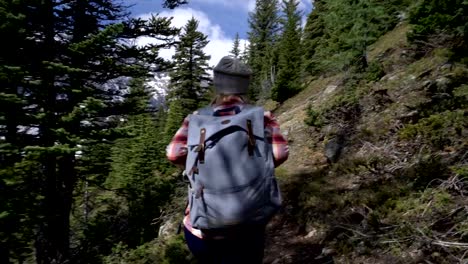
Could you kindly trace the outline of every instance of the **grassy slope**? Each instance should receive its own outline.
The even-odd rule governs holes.
[[[462,196],[467,194],[467,154],[468,147],[466,95],[466,67],[454,63],[448,64],[447,51],[437,50],[423,58],[416,60],[411,57],[411,49],[404,40],[409,26],[402,24],[370,47],[369,59],[374,62],[380,62],[386,74],[379,82],[360,82],[354,93],[354,101],[345,108],[335,102],[342,99],[347,80],[345,75],[312,81],[302,93],[286,102],[275,111],[290,141],[291,157],[277,172],[285,198],[285,211],[270,224],[265,263],[324,263],[332,256],[336,263],[416,263],[423,261],[430,263],[466,263],[468,259],[468,203]],[[327,163],[324,153],[324,146],[340,132],[344,136],[343,149],[339,160],[332,164]],[[328,121],[317,127],[309,127],[304,122],[309,104],[319,113],[327,112]],[[358,110],[350,113],[351,118],[343,119],[350,110],[349,105]]]

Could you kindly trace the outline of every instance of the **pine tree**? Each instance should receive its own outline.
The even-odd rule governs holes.
[[[27,70],[28,58],[23,48],[31,31],[37,29],[37,24],[32,24],[27,29],[28,15],[30,10],[18,1],[0,1],[0,20],[2,24],[0,28],[0,34],[8,40],[0,51],[0,202],[0,263],[8,263],[12,260],[16,260],[20,263],[25,261],[30,253],[29,245],[34,239],[35,226],[37,226],[39,213],[37,209],[41,199],[38,190],[41,166],[39,162],[24,162],[20,164],[25,146],[32,144],[37,138],[29,131],[37,129],[31,123],[31,113],[35,110],[26,100],[29,92],[24,88],[28,74]]]
[[[181,5],[187,4],[189,2],[186,0],[164,0],[163,5],[163,6],[168,8],[173,9]]]
[[[295,0],[283,0],[283,7],[284,17],[282,21],[283,31],[278,46],[279,59],[278,64],[278,74],[272,92],[272,99],[279,102],[283,102],[298,92],[301,86],[302,58],[301,35],[301,15],[298,9],[299,2]]]
[[[314,0],[314,7],[312,11],[309,15],[304,29],[303,37],[304,59],[304,65],[305,71],[312,75],[316,75],[320,70],[320,59],[316,55],[320,46],[325,40],[325,26],[323,17],[325,14],[324,4],[324,0]]]
[[[18,215],[12,214],[8,222],[28,224],[38,232],[32,234],[20,224],[19,230],[7,230],[7,244],[0,245],[8,253],[16,252],[17,244],[25,242],[30,245],[29,237],[34,236],[37,263],[64,263],[70,261],[70,215],[74,202],[76,186],[89,176],[89,169],[82,164],[90,148],[101,143],[113,141],[119,134],[115,127],[119,122],[123,110],[118,99],[124,92],[126,78],[146,75],[151,64],[160,62],[155,53],[159,47],[155,45],[140,48],[125,44],[140,36],[156,36],[170,41],[177,30],[170,27],[170,19],[153,18],[146,22],[140,19],[125,19],[124,9],[110,0],[88,1],[69,1],[61,2],[45,0],[41,1],[0,1],[1,11],[11,26],[1,27],[5,37],[15,41],[14,45],[9,45],[0,52],[0,65],[2,88],[1,100],[7,100],[13,106],[11,110],[1,109],[2,132],[0,146],[8,161],[1,169],[2,179],[7,179],[8,208],[23,206]],[[23,196],[23,191],[28,191],[28,198],[22,203],[10,197]],[[15,257],[21,262],[30,251]],[[19,231],[23,237],[18,239],[18,234],[8,234]],[[3,10],[9,10],[10,14],[5,15]],[[11,55],[17,56],[13,61]],[[5,78],[7,72],[11,77]],[[11,75],[8,71],[17,72]]]
[[[408,37],[410,41],[418,46],[419,50],[426,51],[431,49],[435,46],[448,46],[454,50],[456,54],[461,57],[468,56],[468,1],[458,0],[450,0],[446,1],[436,0],[431,1],[425,0],[420,2],[411,10],[409,22],[414,26]]]
[[[248,43],[247,45],[247,41],[245,41],[244,44],[244,46],[240,56],[240,60],[247,65],[249,65],[249,48],[250,50]]]
[[[398,10],[404,9],[408,4],[406,0],[393,0],[389,1],[369,0],[318,0],[314,2],[314,9],[309,16],[304,31],[304,58],[306,71],[315,76],[322,74],[332,74],[338,71],[348,70],[357,71],[365,71],[368,65],[367,56],[367,47],[374,42],[379,37],[387,32],[395,26],[398,20]]]
[[[199,21],[192,17],[184,27],[180,37],[180,41],[177,45],[175,55],[173,56],[174,62],[174,67],[170,74],[171,80],[169,87],[169,93],[167,99],[169,103],[169,107],[168,126],[178,123],[179,126],[183,122],[183,117],[194,111],[201,106],[209,89],[211,79],[208,73],[209,68],[208,63],[210,56],[206,55],[203,50],[208,43],[207,36],[198,30]],[[166,128],[167,135],[172,137],[171,133],[175,132],[173,128]],[[177,106],[177,110],[173,109]]]
[[[279,26],[278,4],[278,0],[256,0],[256,6],[254,11],[249,16],[249,25],[250,29],[249,36],[250,47],[249,54],[249,65],[252,69],[253,73],[252,83],[248,94],[251,99],[255,101],[261,97],[266,97],[268,96],[273,85],[276,74],[277,59],[275,47],[278,37]]]
[[[165,139],[167,142],[171,142],[170,141],[181,125],[183,120],[190,112],[183,108],[181,100],[174,100],[172,101],[171,101],[169,106],[165,128]]]
[[[234,56],[235,58],[239,58],[240,54],[240,42],[239,35],[240,34],[236,33],[236,36],[234,41],[232,51],[231,49],[230,54]]]
[[[383,34],[391,29],[394,25],[394,19],[389,12],[381,2],[373,0],[326,0],[326,14],[323,18],[328,36],[326,46],[320,51],[326,68],[347,69],[351,67],[358,71],[362,71],[366,69],[368,65],[367,58],[367,47]]]
[[[140,113],[132,113],[122,125],[121,129],[125,130],[129,137],[117,140],[112,149],[112,169],[110,175],[106,180],[105,185],[107,189],[112,189],[118,196],[115,201],[124,201],[126,210],[121,213],[119,221],[125,221],[127,225],[123,231],[129,234],[125,241],[129,246],[133,247],[152,240],[157,236],[159,222],[155,222],[161,215],[162,206],[168,201],[174,189],[173,184],[174,178],[170,176],[171,168],[165,156],[166,141],[161,140],[164,136],[164,117],[161,112],[156,115],[152,115],[149,106],[149,94],[144,86],[143,80],[135,80],[132,84],[128,99],[128,103],[137,107]]]

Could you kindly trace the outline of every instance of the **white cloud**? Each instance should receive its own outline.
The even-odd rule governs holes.
[[[254,0],[202,0],[193,0],[193,2],[196,2],[208,4],[215,4],[230,8],[242,8],[250,12],[254,10],[255,9],[256,1]],[[311,7],[312,3],[310,0],[300,0],[299,3],[299,9],[304,11]],[[279,1],[279,4],[282,5],[282,1]]]
[[[305,11],[309,8],[310,9],[312,5],[311,1],[309,0],[301,0],[298,7],[299,7],[300,10]]]
[[[223,56],[227,56],[232,48],[234,40],[228,37],[219,25],[212,22],[204,12],[190,8],[179,8],[174,10],[161,12],[159,16],[166,17],[173,17],[172,22],[173,26],[181,28],[186,25],[187,21],[193,17],[199,21],[199,25],[198,30],[208,36],[209,43],[204,50],[206,54],[211,56],[209,63],[210,66],[215,66]],[[171,59],[175,51],[174,48],[160,51],[160,56],[166,59]],[[141,38],[137,40],[138,45],[143,45],[156,42],[156,39],[145,38]],[[151,17],[151,13],[138,16],[144,19]],[[213,0],[197,0],[200,1],[215,1]],[[243,49],[243,45],[241,45],[241,49]],[[244,41],[240,42],[244,44]]]
[[[249,0],[247,6],[248,11],[251,12],[255,9],[256,5],[256,1],[254,0]]]
[[[193,2],[196,2],[208,4],[214,4],[221,5],[228,8],[241,8],[246,11],[252,11],[255,7],[255,0],[193,0]]]

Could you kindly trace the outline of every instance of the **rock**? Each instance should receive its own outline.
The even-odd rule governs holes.
[[[421,73],[416,77],[419,79],[420,79],[429,75],[430,75],[430,74],[432,71],[432,69],[427,69],[429,70],[426,70]]]
[[[390,75],[387,75],[383,76],[380,80],[380,82],[384,82],[384,81],[388,80],[389,76]]]
[[[408,16],[407,12],[401,11],[400,11],[397,13],[397,17],[399,20],[400,21],[397,26],[401,26],[402,25],[404,21],[406,21]]]
[[[422,86],[424,87],[428,87],[432,85],[434,83],[430,80],[427,80],[423,82]]]
[[[436,83],[439,91],[446,91],[451,82],[451,80],[449,78],[445,77],[441,77],[436,80]]]
[[[327,248],[325,247],[322,249],[322,253],[321,254],[325,256],[328,256],[333,255],[337,252],[333,249],[331,248]]]
[[[343,148],[343,138],[340,136],[336,136],[338,137],[333,138],[326,143],[325,148],[325,155],[327,158],[329,162],[333,163],[337,161],[340,155]]]
[[[275,260],[270,264],[280,264],[281,263],[281,259],[277,259]]]
[[[400,57],[402,58],[406,58],[410,56],[411,54],[412,53],[408,50],[406,49],[403,49],[400,53]]]
[[[435,93],[437,90],[437,84],[434,82],[430,80],[425,80],[427,81],[424,81],[422,85],[425,91],[429,93]]]
[[[331,125],[326,125],[322,130],[324,134],[329,135],[336,135],[338,133],[339,129],[338,127]]]
[[[329,85],[329,87],[328,85],[323,93],[325,95],[327,95],[333,92],[337,89],[338,86],[336,85]]]
[[[358,254],[361,255],[365,254],[367,250],[367,249],[364,242],[360,242],[356,247],[355,249]]]
[[[449,63],[446,63],[440,67],[441,70],[446,71],[451,70],[453,68],[453,64]]]
[[[417,263],[423,260],[424,258],[424,252],[422,250],[416,249],[409,252],[409,254],[410,258],[414,261],[413,262]]]
[[[419,115],[419,111],[418,110],[414,110],[412,111],[404,114],[398,117],[398,119],[405,123],[409,123],[407,122],[415,120],[417,119]]]
[[[318,233],[317,229],[313,229],[303,238],[309,239],[315,237]]]
[[[173,219],[169,219],[161,225],[159,229],[158,236],[164,240],[165,239],[169,237],[174,236],[177,232],[177,231],[180,221],[176,221]]]
[[[430,98],[434,101],[439,101],[452,98],[452,96],[450,94],[446,93],[438,93],[436,94],[435,94]]]

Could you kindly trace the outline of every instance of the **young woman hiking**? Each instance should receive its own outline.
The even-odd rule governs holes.
[[[175,164],[185,166],[185,172],[190,182],[188,205],[183,222],[185,238],[189,248],[193,254],[201,263],[226,264],[230,263],[243,264],[261,264],[263,259],[265,226],[282,201],[274,177],[274,168],[286,161],[289,153],[287,141],[280,131],[278,122],[270,112],[248,104],[245,96],[248,90],[251,74],[251,70],[239,60],[230,56],[222,58],[214,70],[214,85],[217,96],[208,107],[199,110],[185,118],[182,125],[176,133],[167,148],[167,158]]]

